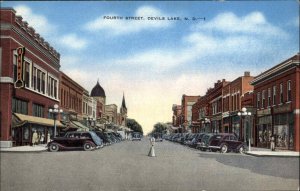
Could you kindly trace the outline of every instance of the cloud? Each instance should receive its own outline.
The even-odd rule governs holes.
[[[37,33],[41,34],[42,36],[46,36],[48,37],[55,32],[57,27],[49,22],[47,18],[45,16],[34,13],[30,7],[23,5],[19,5],[13,8],[16,10],[16,14],[22,16],[24,21],[27,21],[31,27],[32,26],[35,29]]]
[[[268,22],[262,12],[252,12],[247,15],[243,17],[239,17],[233,13],[231,12],[226,12],[218,15],[210,21],[204,24],[198,25],[197,28],[199,30],[203,30],[208,32],[211,31],[215,31],[232,34],[232,33],[249,34],[261,35],[272,36],[284,36],[288,35],[281,29],[269,23]]]
[[[171,26],[171,22],[166,20],[156,20],[148,19],[148,17],[167,17],[167,14],[160,11],[160,10],[150,6],[142,6],[136,10],[133,16],[134,17],[143,17],[143,19],[141,20],[127,20],[126,17],[131,17],[129,16],[121,15],[114,13],[110,13],[102,15],[94,20],[87,23],[84,28],[89,31],[95,32],[102,31],[106,31],[113,35],[118,35],[131,33],[135,33],[139,32],[143,30],[155,29],[159,29],[166,28]],[[104,19],[104,17],[122,17],[122,19]]]
[[[88,43],[87,42],[86,40],[79,37],[75,34],[71,33],[73,34],[67,34],[61,37],[60,36],[59,43],[64,46],[72,49],[76,49],[77,50],[86,48]]]

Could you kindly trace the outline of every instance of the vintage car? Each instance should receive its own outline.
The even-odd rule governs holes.
[[[208,148],[212,151],[220,151],[221,153],[225,153],[229,151],[233,151],[237,152],[244,153],[245,149],[245,146],[243,142],[239,141],[237,137],[233,134],[227,133],[219,133],[221,134],[217,134],[211,137],[209,141]]]
[[[54,152],[59,150],[76,149],[83,149],[87,151],[93,150],[97,148],[103,147],[103,143],[102,139],[97,136],[95,132],[89,131],[85,131],[81,132],[79,131],[76,131],[72,132],[68,132],[62,137],[56,137],[50,142],[49,142],[47,146],[49,151]]]
[[[196,148],[202,150],[200,151],[205,151],[209,150],[209,143],[210,139],[215,135],[212,133],[208,133],[204,134],[201,140],[201,142],[198,142]]]
[[[132,139],[131,137],[132,141],[138,140],[139,141],[141,141],[141,137],[142,137],[140,133],[138,132],[133,132],[132,135]]]

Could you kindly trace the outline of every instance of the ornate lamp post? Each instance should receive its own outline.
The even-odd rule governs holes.
[[[242,109],[242,111],[238,112],[238,116],[240,116],[243,120],[248,116],[250,117],[251,116],[251,112],[247,112],[247,110],[244,106]],[[249,152],[251,149],[251,130],[249,126],[249,137],[248,135],[249,142],[248,140],[249,144]],[[245,145],[247,145],[246,134],[246,129],[243,124],[244,132],[244,139]]]
[[[56,104],[53,106],[53,110],[51,107],[49,110],[50,113],[53,113],[54,125],[54,137],[56,137],[56,118],[57,114],[62,113],[63,113],[63,111],[61,108],[60,110],[58,104]]]

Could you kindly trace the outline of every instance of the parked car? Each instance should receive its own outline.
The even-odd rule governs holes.
[[[245,146],[243,142],[238,140],[238,139],[234,134],[226,133],[221,133],[213,136],[211,138],[209,142],[208,148],[212,150],[210,151],[220,151],[221,153],[225,153],[231,151],[233,151],[243,153],[245,150]]]
[[[62,137],[56,137],[50,142],[49,142],[47,146],[49,151],[54,152],[59,150],[68,149],[79,149],[77,148],[83,149],[87,151],[93,150],[97,148],[103,147],[103,143],[102,139],[97,136],[95,132],[90,131],[86,132],[87,131],[82,132],[78,131],[73,131],[75,132],[68,132]]]
[[[132,135],[132,141],[137,141],[135,140],[141,141],[141,134],[138,132],[133,132]]]
[[[100,137],[103,141],[103,144],[106,146],[113,144],[112,143],[107,135],[101,131],[95,131],[95,132],[99,138]]]
[[[198,143],[199,144],[200,144],[202,139],[205,134],[204,133],[200,133],[196,135],[191,142],[189,146],[193,148],[196,148]]]
[[[216,134],[208,133],[207,134],[203,134],[205,135],[203,136],[200,143],[197,143],[197,144],[196,148],[202,150],[202,151],[206,151],[209,150],[209,144],[210,138],[214,135]]]

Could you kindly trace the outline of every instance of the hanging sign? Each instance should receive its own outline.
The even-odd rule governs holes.
[[[25,47],[20,47],[18,48],[17,49],[17,79],[15,83],[15,88],[20,88],[24,87],[23,72],[24,55],[25,53]]]

